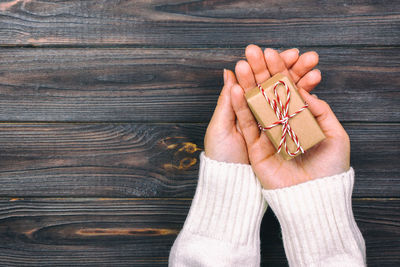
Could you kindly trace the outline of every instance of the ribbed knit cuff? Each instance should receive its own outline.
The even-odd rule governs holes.
[[[261,222],[264,213],[267,207],[262,194],[262,188],[250,165],[220,162],[207,158],[203,151],[200,156],[200,162],[199,179],[196,191],[184,228],[192,233],[228,242],[235,246],[240,245],[259,246],[260,239],[259,235]]]
[[[350,170],[341,174],[314,180],[286,188],[271,190],[263,190],[263,194],[281,224],[282,234],[285,250],[290,266],[363,266],[365,262],[365,246],[363,238],[357,226],[353,216],[351,198],[354,181],[354,172],[351,167]]]

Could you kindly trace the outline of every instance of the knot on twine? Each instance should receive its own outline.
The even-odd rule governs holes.
[[[266,127],[262,127],[258,122],[259,129],[264,131],[272,128],[278,125],[282,124],[282,133],[280,142],[278,148],[278,154],[281,150],[283,145],[288,155],[294,156],[300,152],[304,154],[304,151],[300,144],[298,139],[295,133],[289,124],[289,119],[293,117],[308,107],[307,103],[301,108],[297,111],[289,115],[290,90],[286,83],[280,80],[281,81],[276,82],[273,89],[276,98],[271,101],[265,92],[264,88],[259,84],[257,85],[263,95],[266,99],[269,104],[274,111],[278,119],[277,121]],[[277,87],[281,84],[285,86],[286,90],[286,101],[284,106],[277,92]],[[287,133],[295,144],[297,148],[295,152],[290,152],[287,143],[286,139]]]

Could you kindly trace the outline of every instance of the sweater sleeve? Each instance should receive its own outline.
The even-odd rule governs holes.
[[[354,172],[351,167],[350,170],[341,174],[314,180],[286,188],[271,190],[263,190],[264,196],[280,222],[285,251],[290,266],[366,266],[365,243],[353,216],[351,199],[354,181]]]
[[[209,158],[202,152],[200,156],[200,162],[199,179],[195,195],[192,202],[189,213],[183,227],[171,249],[169,259],[169,266],[260,266],[260,229],[261,221],[267,207],[262,194],[262,188],[250,165],[219,162]]]

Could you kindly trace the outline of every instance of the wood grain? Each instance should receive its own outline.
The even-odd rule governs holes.
[[[50,45],[130,45],[152,47],[241,47],[254,42],[264,45],[277,45],[296,46],[300,45],[315,46],[350,45],[398,45],[400,41],[399,30],[400,14],[398,1],[370,1],[366,0],[333,2],[325,1],[265,1],[206,1],[128,0],[122,1],[106,0],[100,1],[94,0],[86,1],[11,0],[0,3],[0,45],[31,45],[35,46]]]
[[[121,266],[144,265],[151,266],[166,265],[170,248],[182,226],[187,214],[191,201],[190,199],[63,199],[40,199],[0,199],[0,237],[1,241],[0,262],[8,266],[99,266]],[[353,204],[355,217],[366,241],[368,266],[386,265],[398,263],[400,259],[396,249],[400,244],[400,217],[399,200],[379,199],[354,199]],[[279,225],[270,209],[269,209],[263,220],[261,236],[262,266],[283,266],[287,264],[280,236]]]
[[[0,121],[82,121],[177,122],[208,122],[213,112],[222,83],[222,68],[234,69],[235,62],[243,57],[244,49],[0,49]],[[400,81],[400,48],[314,48],[320,55],[320,68],[324,79],[315,91],[319,97],[329,102],[341,121],[363,121],[400,122],[400,107],[397,103],[400,96],[398,85]]]
[[[48,196],[59,197],[63,196],[122,197],[192,197],[197,183],[198,167],[198,157],[203,148],[203,138],[207,124],[124,124],[101,123],[85,124],[57,123],[25,124],[3,123],[0,127],[0,196],[24,197],[29,196]],[[353,124],[344,125],[351,138],[352,148],[351,163],[356,172],[355,196],[360,197],[384,196],[391,197],[400,195],[399,186],[400,169],[398,163],[400,149],[398,141],[400,137],[400,124]]]
[[[0,2],[0,266],[166,266],[170,248],[186,217],[197,184],[198,157],[203,148],[204,133],[215,106],[222,83],[222,68],[233,69],[236,61],[243,58],[245,46],[250,43],[277,48],[299,47],[301,51],[313,49],[319,53],[323,79],[315,93],[330,104],[350,135],[351,141],[351,163],[356,173],[353,204],[356,220],[366,240],[368,266],[400,266],[400,168],[398,162],[400,155],[400,89],[400,1],[345,0],[341,1],[280,0],[262,1],[95,0],[52,1],[48,0],[8,0]],[[287,266],[278,222],[269,208],[262,225],[262,266]]]

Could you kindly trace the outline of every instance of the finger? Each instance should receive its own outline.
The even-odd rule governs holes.
[[[223,77],[224,81],[224,85],[222,89],[220,94],[221,98],[221,101],[230,103],[230,88],[235,84],[237,84],[237,81],[235,75],[231,70],[225,69],[224,68]]]
[[[231,89],[231,95],[232,105],[235,113],[242,133],[245,139],[247,146],[250,147],[256,142],[259,137],[259,130],[256,122],[251,111],[248,106],[244,96],[244,92],[242,88],[238,85],[234,85]]]
[[[306,74],[297,82],[297,86],[309,92],[313,89],[320,83],[321,79],[321,74],[320,70],[316,69],[312,70]]]
[[[254,75],[250,66],[245,60],[241,60],[239,61],[238,61],[235,67],[235,71],[237,79],[241,87],[244,88],[245,92],[255,87],[256,86],[256,82],[254,76]]]
[[[255,79],[257,83],[261,83],[267,80],[270,76],[270,74],[267,68],[262,50],[261,49],[261,48],[255,45],[251,44],[246,47],[245,54],[248,62],[254,74]]]
[[[211,121],[218,121],[218,123],[226,123],[224,127],[229,127],[233,126],[236,121],[235,113],[232,107],[231,97],[230,95],[232,86],[237,83],[235,76],[232,71],[228,70],[224,70],[224,85],[218,98],[217,106],[215,108]]]
[[[265,60],[267,64],[268,69],[271,75],[272,76],[278,73],[281,73],[285,75],[290,76],[290,75],[286,67],[285,63],[282,59],[279,54],[276,50],[269,48],[264,49],[264,54]]]
[[[302,89],[298,89],[300,94],[308,105],[310,111],[316,119],[322,130],[327,137],[334,137],[344,132],[345,134],[345,131],[328,104],[324,101],[319,99],[316,97],[311,95],[306,91]]]
[[[287,69],[289,69],[295,64],[299,57],[299,49],[295,48],[293,48],[284,51],[280,53],[280,55],[282,59],[285,63]]]
[[[214,113],[212,117],[212,120],[217,120],[223,122],[227,122],[234,123],[236,119],[232,106],[230,92],[233,85],[238,83],[237,82],[235,76],[233,72],[229,70],[224,70],[224,85],[222,90],[218,99],[217,105],[214,111]]]
[[[296,83],[307,73],[311,70],[318,64],[319,58],[318,54],[314,51],[310,51],[305,53],[300,56],[298,60],[292,67],[289,72],[294,82]]]

